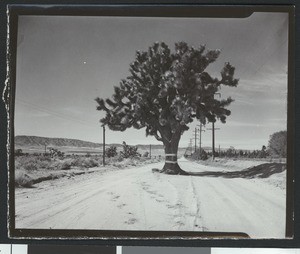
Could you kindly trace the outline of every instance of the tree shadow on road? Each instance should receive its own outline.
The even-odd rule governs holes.
[[[196,176],[207,176],[214,177],[233,178],[245,178],[249,179],[256,178],[267,178],[272,175],[278,173],[282,172],[287,169],[286,168],[286,164],[278,163],[265,163],[260,165],[251,167],[238,171],[227,172],[221,171],[216,171],[194,172],[188,172],[189,175]]]

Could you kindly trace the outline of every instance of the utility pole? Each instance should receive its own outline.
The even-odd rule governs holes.
[[[105,166],[105,127],[106,126],[102,125],[103,129],[103,166]]]
[[[193,139],[191,137],[189,145],[191,148],[191,150],[193,150],[192,147],[193,147],[192,143],[193,145]]]
[[[150,145],[150,155],[149,153],[151,159],[151,143]]]
[[[193,139],[190,139],[188,146],[186,149],[185,154],[184,153],[185,157],[189,156],[187,154],[190,148],[191,148],[192,151],[194,149],[192,147]]]
[[[214,122],[212,122],[212,158],[214,161],[215,155],[215,130],[219,130],[219,128],[215,128],[214,126]],[[216,94],[220,96],[218,97],[221,97],[221,94],[219,93],[214,93],[215,96]]]
[[[202,132],[204,132],[206,131],[202,129],[203,124],[201,122],[200,125],[198,125],[200,128],[199,133],[200,131],[199,136],[199,151],[201,155],[201,150],[202,144],[201,140]]]
[[[197,130],[198,132],[197,128],[196,127],[194,131],[195,135],[195,138],[194,136],[195,141],[193,142],[195,142],[195,146],[194,151],[196,154],[197,146]]]
[[[44,144],[45,150],[45,156],[47,152],[46,147],[47,149],[47,144],[46,143]]]
[[[214,123],[213,121],[212,123],[212,128],[207,129],[210,130],[212,130],[212,157],[213,161],[215,157],[215,130],[220,130],[220,128],[215,128]]]
[[[191,149],[191,154],[192,156],[193,148],[193,139],[191,137],[190,141],[189,146]]]

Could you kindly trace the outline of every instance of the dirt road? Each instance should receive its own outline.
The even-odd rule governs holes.
[[[30,189],[16,189],[16,228],[55,229],[149,230],[186,231],[207,231],[244,232],[255,238],[283,238],[285,233],[285,190],[270,184],[271,180],[255,178],[254,179],[188,176],[173,176],[156,173],[152,173],[151,168],[161,168],[163,163],[158,163],[134,168],[114,171],[98,172],[73,177],[69,179],[65,178],[43,182]],[[204,167],[195,163],[184,160],[180,162],[183,169],[193,171],[201,171]],[[221,169],[205,166],[205,170],[219,170]]]

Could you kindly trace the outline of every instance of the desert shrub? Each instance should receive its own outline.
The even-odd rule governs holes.
[[[234,147],[230,146],[230,147],[226,152],[226,157],[237,157],[237,153],[238,153],[235,149]]]
[[[50,164],[51,164],[51,160],[40,160],[40,162],[39,160],[37,164],[38,168],[46,169],[49,168]]]
[[[128,158],[137,156],[141,156],[140,155],[137,151],[138,147],[136,146],[130,146],[125,143],[127,142],[123,142],[123,151],[121,151],[121,156],[124,158]]]
[[[269,155],[267,149],[265,145],[263,145],[261,150],[259,151],[258,156],[260,158],[265,158]]]
[[[39,156],[39,158],[38,158],[40,161],[51,162],[52,160],[51,156],[46,154],[46,155]]]
[[[106,157],[110,158],[113,157],[117,156],[118,152],[117,154],[117,147],[115,146],[111,146],[105,150],[105,153]]]
[[[38,168],[48,169],[50,166],[52,162],[52,160],[50,156],[40,156],[37,160],[37,164]]]
[[[117,158],[118,163],[119,162],[122,162],[124,159],[125,158],[121,155],[120,154]]]
[[[49,166],[48,169],[53,170],[57,170],[61,169],[62,162],[58,160],[54,160]]]
[[[22,149],[16,149],[14,154],[15,156],[19,156],[23,155],[23,153]]]
[[[60,169],[63,170],[67,170],[71,168],[71,162],[69,161],[65,161],[61,163],[63,164],[60,165]]]
[[[203,149],[201,149],[200,156],[200,160],[207,160],[208,159],[208,155],[206,151]]]
[[[66,165],[69,165],[70,167],[74,166],[72,167],[86,168],[90,168],[94,167],[99,166],[99,164],[96,160],[91,157],[87,157],[83,156],[85,157],[78,157],[71,159],[67,161],[65,161]]]
[[[51,148],[50,146],[49,151],[50,155],[52,158],[55,157],[64,157],[64,153],[58,150],[59,149]]]
[[[95,159],[91,159],[90,162],[91,167],[98,167],[99,165],[99,164]]]
[[[71,162],[71,166],[77,167],[81,167],[83,162],[83,158],[81,157],[78,157],[74,158]]]
[[[115,166],[119,168],[124,168],[130,166],[136,166],[136,161],[132,158],[125,158],[120,162],[115,162],[111,165]]]
[[[27,159],[27,156],[22,156],[18,157],[15,157],[15,167],[16,171],[17,169],[21,169],[22,167],[22,166]]]
[[[99,165],[99,164],[95,159],[91,158],[77,158],[73,164],[78,167],[83,168],[89,168],[98,167]]]
[[[38,168],[36,164],[37,163],[29,162],[27,163],[24,165],[23,164],[23,168],[27,171],[36,171]]]
[[[32,179],[26,174],[24,172],[20,170],[16,170],[15,173],[15,186],[18,187],[28,187],[26,188],[32,187],[33,183]]]
[[[149,152],[147,150],[143,155],[143,157],[149,157]]]
[[[200,153],[199,150],[192,154],[192,159],[197,160],[207,160],[208,158],[208,153],[203,149],[201,149]]]
[[[150,160],[150,158],[148,157],[140,157],[137,159],[141,162],[144,162]]]
[[[84,159],[81,166],[86,168],[90,168],[99,166],[99,163],[95,160],[91,158],[87,158],[85,159]]]
[[[16,161],[16,169],[25,169],[27,171],[34,171],[38,169],[39,167],[39,161],[40,163],[38,156],[32,156],[26,157],[20,156],[22,157],[18,157]]]

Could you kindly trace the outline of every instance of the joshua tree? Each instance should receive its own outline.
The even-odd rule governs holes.
[[[226,63],[221,71],[221,79],[211,77],[209,73],[205,71],[209,64],[213,63],[219,56],[221,50],[207,50],[203,44],[197,48],[191,47],[184,42],[175,43],[175,50],[174,54],[164,42],[159,43],[155,42],[146,52],[137,51],[135,60],[130,65],[129,71],[130,75],[125,79],[121,80],[120,85],[115,87],[112,99],[105,100],[98,98],[96,100],[98,104],[97,110],[104,110],[106,113],[105,117],[101,119],[101,123],[107,125],[111,130],[124,131],[128,128],[133,127],[137,129],[146,128],[146,136],[151,135],[164,144],[166,160],[165,164],[161,172],[169,174],[186,174],[177,163],[177,154],[179,141],[183,132],[189,129],[188,124],[192,122],[194,118],[198,119],[203,125],[207,122],[215,122],[218,118],[222,123],[226,123],[226,118],[231,113],[226,107],[233,101],[230,97],[222,100],[217,100],[213,95],[219,91],[221,85],[236,87],[239,81],[233,77],[235,68],[229,63]]]

